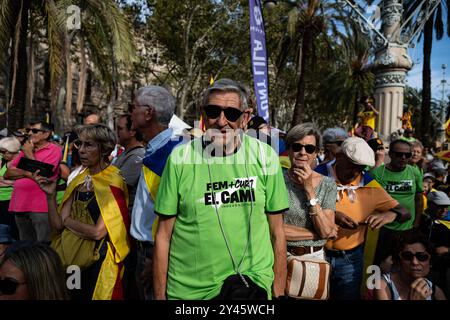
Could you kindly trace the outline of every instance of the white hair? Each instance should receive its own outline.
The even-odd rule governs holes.
[[[139,88],[136,93],[136,99],[139,104],[151,106],[155,109],[159,122],[167,127],[174,113],[175,107],[175,99],[171,93],[167,90],[160,86],[150,85],[143,87]]]
[[[14,137],[7,137],[0,140],[0,148],[3,149],[4,149],[11,153],[15,153],[19,152],[21,148],[21,144],[18,139],[17,139]]]

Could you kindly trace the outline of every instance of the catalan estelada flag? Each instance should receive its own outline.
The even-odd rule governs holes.
[[[151,154],[144,157],[142,169],[145,182],[145,186],[148,192],[151,196],[153,203],[156,201],[157,193],[163,171],[167,160],[172,151],[179,143],[183,141],[182,137],[175,137],[171,139],[163,146]],[[158,217],[153,212],[152,217],[152,236],[154,240],[158,223]]]
[[[100,269],[92,298],[94,300],[114,300],[123,298],[121,282],[124,270],[123,262],[130,250],[129,233],[129,228],[130,224],[128,210],[128,192],[126,183],[117,167],[111,165],[99,173],[91,176],[95,197],[108,233],[107,240],[107,253]],[[75,177],[66,190],[58,211],[61,212],[62,207],[66,201],[70,198],[76,188],[85,182],[85,178],[89,175],[89,170],[86,169]]]

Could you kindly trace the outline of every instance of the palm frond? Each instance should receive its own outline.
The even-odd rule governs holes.
[[[110,68],[111,60],[110,52],[107,48],[109,38],[103,24],[97,22],[98,16],[93,16],[83,24],[83,34],[90,59],[99,78],[106,88],[109,88],[112,80],[112,76]]]
[[[93,9],[91,13],[97,16],[98,19],[102,21],[104,25],[108,28],[109,34],[113,48],[113,53],[117,61],[129,65],[136,60],[134,45],[132,40],[131,23],[113,0],[86,0],[87,5]]]
[[[64,74],[65,58],[64,50],[65,32],[65,21],[66,21],[64,4],[60,1],[57,5],[53,0],[47,0],[45,3],[45,9],[47,20],[47,34],[49,49],[50,77],[51,91],[54,92],[58,86],[62,76]]]
[[[12,1],[14,0],[4,0],[0,2],[0,30],[3,30],[0,33],[0,61],[5,61],[5,56],[8,51],[10,45],[11,35],[11,31],[14,27]]]

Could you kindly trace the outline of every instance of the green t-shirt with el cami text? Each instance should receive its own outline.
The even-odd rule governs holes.
[[[241,273],[248,276],[258,285],[266,290],[270,299],[271,289],[274,278],[273,270],[274,256],[270,236],[267,214],[283,212],[288,208],[288,197],[278,157],[270,146],[243,134],[242,145],[236,153],[223,157],[202,157],[203,150],[201,139],[197,139],[187,144],[174,149],[166,164],[159,188],[155,205],[155,212],[167,216],[176,216],[170,247],[167,286],[167,298],[172,299],[211,299],[218,295],[225,279],[229,276],[236,273],[220,228],[214,202],[215,200],[222,225],[233,256],[237,265],[241,261],[247,244],[249,224],[249,217],[251,213],[251,234],[250,243],[240,269]]]
[[[388,193],[392,197],[399,202],[400,206],[406,208],[411,214],[411,218],[404,222],[399,222],[395,221],[384,226],[393,230],[408,230],[412,229],[415,218],[415,199],[416,193],[420,193],[423,192],[423,180],[422,175],[418,168],[410,165],[407,165],[403,171],[398,172],[390,171],[383,163],[382,165],[374,169],[370,172],[374,178]]]

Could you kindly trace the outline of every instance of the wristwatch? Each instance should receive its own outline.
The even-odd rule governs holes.
[[[317,198],[313,198],[309,200],[309,206],[315,206],[319,201],[319,199]]]

